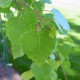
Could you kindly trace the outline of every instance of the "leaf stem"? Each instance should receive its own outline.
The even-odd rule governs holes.
[[[39,28],[38,17],[36,13],[37,23],[37,27],[39,33]]]
[[[55,53],[53,53],[57,59],[58,60],[59,60],[60,65],[62,69],[66,80],[68,80],[67,77],[66,73],[65,72],[61,62],[58,57]]]

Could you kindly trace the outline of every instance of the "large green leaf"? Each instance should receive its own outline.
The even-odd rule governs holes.
[[[44,60],[47,59],[50,54],[51,54],[53,49],[54,49],[55,45],[55,38],[53,38],[53,39],[49,37],[49,32],[48,30],[44,30],[44,29],[39,31],[39,33],[37,29],[34,28],[36,28],[35,25],[37,21],[36,18],[36,16],[33,12],[33,11],[28,8],[25,8],[25,9],[22,15],[18,15],[20,16],[14,18],[14,17],[9,20],[6,25],[7,25],[7,34],[11,42],[12,46],[12,50],[14,58],[16,58],[21,57],[25,52],[29,58],[36,62],[36,63],[41,65],[42,64],[46,61]]]
[[[49,36],[49,32],[47,31],[38,31],[40,32],[36,31],[32,31],[28,32],[24,34],[22,35],[24,36],[22,36],[20,41],[24,52],[26,52],[29,57],[30,58],[38,64],[40,64],[44,63],[45,59],[51,54],[53,49],[54,49],[55,40],[50,38]]]
[[[40,67],[34,63],[31,65],[32,72],[34,76],[36,79],[37,80],[52,80],[51,77],[51,70],[52,70],[50,66],[48,65],[50,64],[45,63],[44,65]]]
[[[0,7],[4,8],[9,6],[12,0],[0,0]]]

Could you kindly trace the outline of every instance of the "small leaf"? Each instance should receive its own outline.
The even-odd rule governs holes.
[[[22,73],[21,78],[25,80],[30,80],[33,76],[32,71],[30,69],[29,71]]]
[[[61,32],[65,34],[67,30],[68,31],[72,31],[70,29],[70,27],[67,21],[62,14],[63,13],[59,13],[61,12],[56,9],[53,9],[51,10],[53,14],[53,18],[56,22],[58,26],[58,28],[59,28]]]
[[[67,57],[70,53],[72,48],[70,44],[58,44],[58,49],[60,53],[61,54],[65,57]]]
[[[35,78],[37,79],[35,80],[52,80],[51,77],[52,79],[51,74],[51,67],[46,63],[42,66],[40,67],[34,63],[31,65],[31,68]]]
[[[56,33],[55,30],[52,30],[51,32],[50,30],[49,37],[54,38]]]
[[[62,65],[66,73],[70,73],[70,70],[71,64],[69,60],[65,60],[67,61],[64,61]]]
[[[60,65],[60,63],[59,62],[55,60],[49,59],[48,62],[50,66],[51,67],[53,72],[55,72],[55,70],[57,70]]]
[[[62,35],[58,35],[57,39],[58,37],[58,45],[57,43],[58,50],[60,54],[59,54],[62,60],[63,57],[63,61],[67,56],[69,56],[70,53],[72,49],[72,39],[70,37]]]
[[[65,61],[64,61],[62,65],[63,65],[64,69],[69,69],[71,65],[69,60]]]
[[[12,0],[0,0],[0,7],[4,8],[9,6]]]

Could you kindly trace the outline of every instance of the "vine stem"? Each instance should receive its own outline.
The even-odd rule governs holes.
[[[60,65],[62,69],[66,80],[68,80],[67,77],[66,73],[65,72],[61,62],[58,57],[55,53],[53,53],[57,59],[58,60],[59,60]]]
[[[2,24],[2,19],[1,22],[1,30],[3,38],[6,48],[9,52],[11,55],[12,56],[13,56],[12,52],[11,52],[6,43],[6,42],[3,31]]]
[[[16,3],[16,4],[20,12],[20,8],[16,1],[16,0],[13,1]]]

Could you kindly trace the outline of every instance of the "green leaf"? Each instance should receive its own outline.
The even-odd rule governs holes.
[[[55,29],[54,28],[51,32],[50,30],[49,37],[54,38],[56,33]]]
[[[60,65],[60,63],[59,62],[55,60],[50,59],[49,58],[48,63],[50,66],[52,70],[52,72],[51,70],[52,74],[55,74],[55,72],[58,68]]]
[[[60,34],[61,38],[58,39],[58,45],[57,45],[59,53],[60,53],[60,56],[66,58],[68,56],[69,56],[70,53],[72,49],[71,43],[72,45],[72,41],[69,37],[61,35]]]
[[[48,58],[48,57],[52,52],[52,51],[55,47],[55,39],[51,39],[49,36],[49,31],[38,31],[40,32],[36,31],[30,31],[22,35],[21,40],[20,38],[21,45],[23,49],[23,50],[28,56],[30,58],[38,64],[41,65],[46,61],[44,60]]]
[[[71,71],[70,69],[71,65],[70,61],[69,60],[65,60],[67,61],[64,61],[62,65],[65,71],[65,72],[69,74]]]
[[[39,2],[34,2],[32,5],[32,6],[36,12],[37,11],[43,10],[44,6],[43,3],[42,3],[38,1]]]
[[[30,3],[31,5],[33,1],[34,1],[36,0],[23,0],[30,5]]]
[[[9,6],[12,0],[0,0],[0,7],[4,8]]]
[[[40,67],[34,63],[31,65],[31,69],[35,78],[37,79],[35,80],[52,80],[51,77],[51,67],[46,63],[42,66]]]
[[[15,17],[9,18],[11,19],[7,22],[6,26],[8,27],[6,27],[7,31],[7,36],[8,34],[9,39],[11,42],[12,46],[12,50],[14,58],[16,58],[20,57],[26,53],[28,57],[37,63],[37,64],[42,65],[52,52],[52,51],[55,47],[55,38],[51,39],[49,36],[49,31],[47,30],[41,30],[38,32],[39,31],[35,29],[35,26],[37,22],[36,17],[36,16],[31,9],[27,8],[26,7],[22,15],[18,15],[18,16],[14,18]]]
[[[5,7],[7,8],[0,8],[0,13],[5,13],[9,14],[11,11],[10,12],[10,7]]]
[[[35,28],[36,21],[36,17],[32,10],[28,9],[30,8],[25,8],[25,9],[22,15],[21,14],[20,12],[19,15],[16,17],[10,17],[9,21],[6,23],[6,25],[7,35],[9,39],[11,42],[12,47],[12,51],[14,58],[17,58],[22,56],[23,54],[24,56],[24,53],[21,46],[20,47],[20,43],[19,40],[22,34],[30,30],[34,30]]]
[[[67,57],[70,53],[72,48],[71,45],[67,44],[59,44],[58,47],[58,49],[60,53],[61,54],[65,57]]]
[[[71,65],[69,60],[65,61],[64,61],[62,65],[63,65],[64,69],[69,69]]]
[[[45,13],[47,14],[43,14],[43,16],[46,20],[47,19],[53,20],[53,14],[51,13]]]
[[[30,80],[33,76],[32,71],[30,69],[29,71],[22,73],[21,78],[24,80]]]

